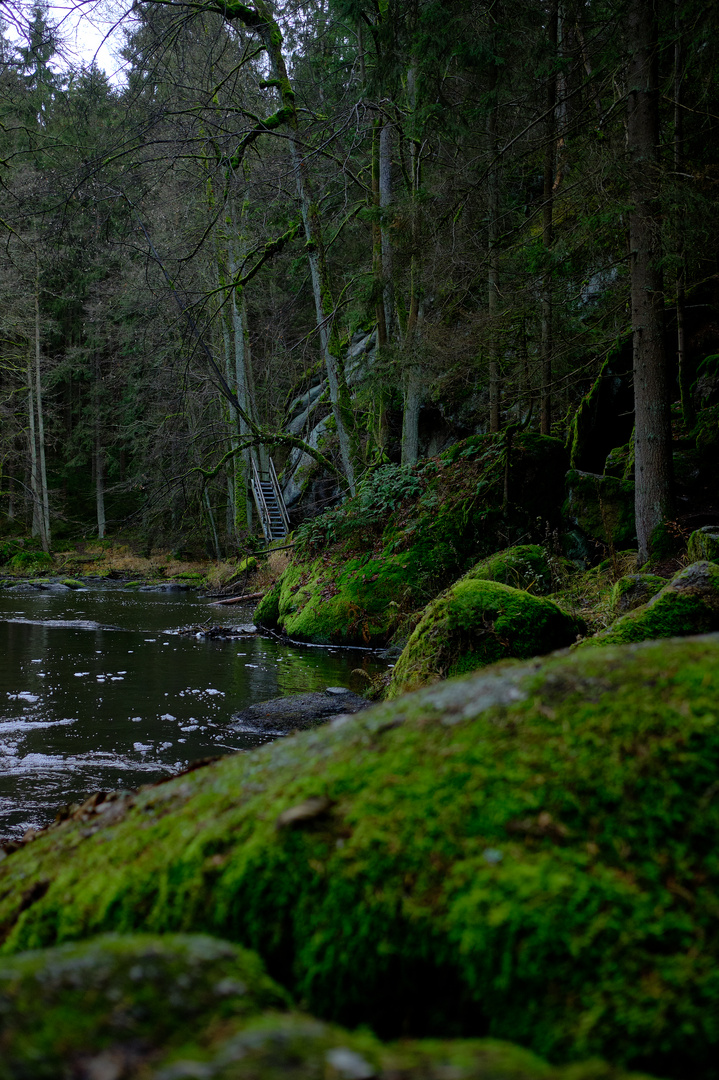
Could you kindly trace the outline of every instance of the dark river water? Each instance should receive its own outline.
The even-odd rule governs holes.
[[[179,770],[197,758],[251,748],[268,739],[267,733],[235,732],[228,727],[232,714],[248,705],[286,694],[346,685],[361,691],[350,671],[363,666],[370,674],[387,666],[372,655],[358,651],[291,647],[261,636],[217,641],[176,635],[177,629],[199,623],[233,625],[251,622],[252,606],[213,607],[192,593],[138,592],[103,583],[75,592],[58,585],[42,591],[28,585],[0,590],[0,837],[17,837],[28,828],[48,824],[60,804],[80,801],[97,789],[133,788]]]

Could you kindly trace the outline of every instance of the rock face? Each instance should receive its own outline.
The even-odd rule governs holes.
[[[634,514],[634,482],[616,477],[574,470],[567,473],[567,501],[565,505],[565,513],[570,522],[597,546],[613,548],[617,550],[632,547],[636,540],[636,528]]]
[[[579,651],[476,673],[216,763],[114,801],[112,816],[90,811],[39,836],[0,862],[0,930],[4,955],[107,932],[208,932],[257,950],[274,978],[326,1020],[368,1025],[380,1034],[483,1034],[517,1042],[556,1062],[599,1056],[679,1080],[715,1080],[719,1026],[719,936],[717,924],[719,800],[713,796],[719,771],[719,637],[711,637]]]
[[[697,562],[681,570],[647,602],[619,618],[606,630],[582,642],[582,646],[617,644],[719,631],[719,565],[709,562]]]
[[[325,691],[290,695],[253,705],[232,717],[232,725],[241,730],[264,731],[286,731],[311,727],[324,720],[340,714],[353,714],[371,705],[368,700],[344,688],[333,688]]]
[[[24,954],[0,963],[0,1075],[5,1080],[35,1080],[71,1077],[83,1080],[263,1080],[291,1076],[297,1080],[390,1080],[400,1075],[411,1080],[446,1080],[448,1073],[456,1080],[611,1080],[622,1080],[622,1075],[598,1062],[552,1069],[529,1052],[509,1044],[486,1040],[405,1043],[388,1048],[367,1033],[353,1034],[288,1009],[288,996],[264,974],[259,957],[227,942],[200,936],[105,935],[88,942]]]
[[[479,576],[486,571],[481,563],[439,597],[429,604],[396,664],[387,694],[390,699],[439,679],[467,672],[508,657],[527,658],[569,645],[585,630],[584,623],[560,609],[554,602]]]

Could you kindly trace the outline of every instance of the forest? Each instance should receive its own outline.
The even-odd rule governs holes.
[[[121,22],[124,82],[112,84],[99,66],[68,67],[61,28],[41,3],[19,16],[6,6],[1,75],[2,249],[1,496],[6,530],[30,530],[46,551],[78,538],[124,533],[146,547],[194,548],[217,557],[250,549],[259,530],[249,486],[253,461],[261,471],[271,454],[285,490],[300,457],[305,469],[293,485],[293,525],[362,488],[379,466],[409,466],[468,435],[516,429],[567,438],[577,409],[606,358],[634,335],[638,539],[646,556],[653,529],[673,515],[671,426],[712,442],[717,424],[712,393],[716,361],[717,16],[713,5],[697,2],[369,2],[338,0],[307,4],[172,3],[137,3]]]
[[[0,1080],[719,1080],[719,5],[708,0],[246,0],[68,0],[67,5],[0,2],[0,830]],[[69,35],[75,15],[111,19],[118,71],[76,61]]]

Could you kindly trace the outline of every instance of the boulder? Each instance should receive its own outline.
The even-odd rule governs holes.
[[[697,562],[681,570],[647,602],[617,619],[608,629],[581,642],[581,646],[617,644],[662,638],[679,637],[719,630],[719,565],[709,562]]]
[[[634,483],[614,477],[574,470],[570,470],[566,476],[567,498],[564,509],[566,518],[591,541],[604,548],[619,550],[631,546],[636,540],[636,528],[634,514]]]
[[[609,601],[611,610],[615,614],[622,614],[641,606],[658,593],[667,583],[666,579],[653,574],[642,573],[622,576],[612,587]]]
[[[323,1019],[372,1028],[379,1036],[477,1034],[514,1041],[558,1063],[597,1056],[667,1077],[715,1080],[719,1023],[719,936],[717,922],[719,801],[713,796],[719,771],[719,637],[713,636],[559,654],[539,662],[513,663],[443,683],[121,797],[92,807],[37,836],[0,862],[0,936],[4,956],[106,932],[211,933],[257,950],[272,976]]]
[[[232,725],[239,730],[277,732],[310,727],[339,714],[352,714],[371,705],[368,700],[345,688],[331,687],[324,691],[290,695],[250,706],[232,717]]]
[[[481,561],[468,573],[467,577],[478,580],[495,581],[539,595],[552,591],[552,572],[546,549],[539,545],[518,545],[499,552]]]
[[[719,937],[716,918],[719,745],[719,637],[713,636],[559,654],[539,662],[510,663],[423,690],[110,801],[98,803],[31,840],[0,862],[0,937],[4,956],[108,932],[211,933],[257,950],[272,976],[324,1020],[370,1027],[380,1035],[484,1035],[514,1041],[557,1063],[598,1056],[675,1079],[715,1080],[719,1033]],[[188,1041],[198,1027],[187,1021]]]
[[[471,571],[428,605],[396,664],[387,693],[389,699],[433,681],[470,671],[508,657],[527,658],[572,644],[586,629],[583,623],[560,609],[554,602],[494,581],[483,580]]]
[[[258,957],[226,941],[197,936],[105,935],[87,942],[30,952],[0,962],[0,1075],[6,1080],[74,1077],[80,1080],[263,1080],[291,1076],[297,1080],[391,1080],[399,1075],[413,1080],[541,1080],[622,1080],[622,1074],[597,1061],[553,1069],[525,1049],[492,1040],[406,1042],[386,1047],[367,1032],[349,1032],[288,1009],[288,996],[265,975]]]
[[[719,526],[713,525],[707,525],[693,532],[690,537],[687,546],[687,552],[690,559],[695,562],[704,560],[719,562]]]

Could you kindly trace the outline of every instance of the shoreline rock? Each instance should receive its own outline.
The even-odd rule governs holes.
[[[320,722],[342,714],[353,714],[371,706],[371,702],[347,689],[340,687],[330,687],[324,691],[290,695],[255,704],[234,715],[231,719],[231,727],[236,730],[267,731],[302,729],[315,726]]]

